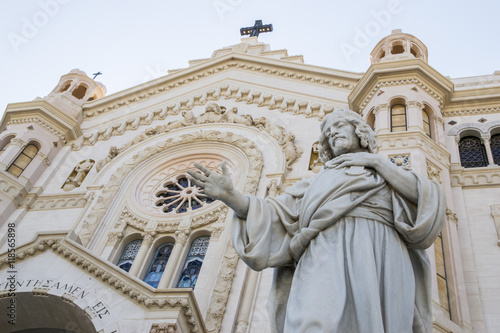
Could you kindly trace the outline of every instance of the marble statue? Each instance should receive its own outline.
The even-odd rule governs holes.
[[[318,153],[325,164],[319,173],[310,178],[301,180],[276,197],[262,199],[240,193],[234,189],[226,166],[222,163],[222,175],[196,164],[201,172],[189,171],[194,183],[204,189],[206,194],[222,201],[234,210],[236,216],[231,232],[233,244],[241,259],[256,271],[274,266],[275,271],[268,309],[273,332],[317,332],[380,333],[431,332],[432,319],[431,310],[431,268],[425,249],[431,246],[441,230],[445,219],[446,206],[443,192],[437,183],[395,165],[382,155],[375,154],[377,144],[374,132],[354,111],[340,110],[327,115],[322,121]]]

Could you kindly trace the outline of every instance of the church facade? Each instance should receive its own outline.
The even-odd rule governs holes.
[[[225,205],[208,197],[188,179],[186,171],[196,162],[217,171],[225,160],[236,189],[262,197],[278,195],[299,180],[316,174],[323,165],[318,155],[319,122],[325,115],[347,107],[359,113],[378,134],[378,152],[400,167],[410,169],[441,184],[447,196],[447,219],[444,230],[428,252],[432,267],[433,325],[434,332],[500,332],[500,73],[463,78],[448,78],[428,65],[428,48],[415,36],[396,30],[380,41],[371,52],[371,66],[362,74],[305,64],[302,56],[288,55],[287,50],[276,50],[252,37],[243,38],[240,43],[214,51],[210,58],[189,61],[189,68],[171,70],[168,75],[106,97],[106,88],[77,68],[62,76],[53,91],[43,98],[8,105],[0,125],[0,297],[2,316],[0,332],[97,332],[101,333],[171,332],[271,332],[266,307],[274,270],[252,271],[238,258],[229,237],[233,214]]]

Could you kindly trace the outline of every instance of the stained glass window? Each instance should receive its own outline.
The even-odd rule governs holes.
[[[142,239],[137,239],[139,240],[130,241],[132,242],[128,243],[123,251],[121,256],[117,264],[117,266],[126,271],[127,272],[129,271],[142,243]]]
[[[394,132],[405,131],[407,130],[406,123],[406,109],[405,105],[400,104],[396,104],[391,107],[391,131]]]
[[[182,288],[194,288],[196,284],[199,273],[201,269],[202,265],[209,243],[210,237],[206,236],[202,236],[197,238],[193,241],[187,258],[179,281],[177,287]]]
[[[500,134],[496,134],[491,137],[491,141],[490,145],[493,158],[495,164],[500,165]]]
[[[459,143],[459,148],[461,164],[464,168],[481,167],[485,167],[488,163],[486,154],[485,149],[479,138],[472,136],[468,136],[461,139]]]
[[[182,213],[194,210],[204,206],[214,201],[214,200],[205,194],[201,188],[191,183],[191,181],[186,177],[184,176],[174,181],[170,181],[164,184],[164,188],[157,192],[156,196],[159,200],[156,201],[156,206],[162,208],[163,212],[168,213]]]
[[[33,159],[38,152],[38,148],[32,144],[28,144],[22,151],[14,161],[8,168],[7,171],[16,177],[19,177]]]
[[[144,279],[145,282],[152,286],[156,288],[160,281],[162,275],[164,271],[170,256],[174,245],[174,243],[165,243],[160,245],[157,250],[152,260],[147,273]]]

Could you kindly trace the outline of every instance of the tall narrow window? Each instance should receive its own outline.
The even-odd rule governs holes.
[[[22,151],[14,161],[7,169],[7,171],[16,177],[19,177],[36,155],[38,152],[38,148],[32,144],[28,144]]]
[[[461,139],[459,143],[459,148],[461,164],[465,168],[480,167],[484,167],[488,165],[487,155],[486,154],[485,149],[479,138],[472,136],[468,136]]]
[[[201,269],[202,265],[209,243],[210,237],[206,236],[202,236],[195,239],[192,244],[187,258],[179,281],[177,287],[180,288],[188,287],[193,288],[195,287],[199,273]]]
[[[423,109],[422,111],[423,125],[424,130],[426,134],[430,137],[431,137],[431,133],[430,120],[429,114]]]
[[[440,233],[438,237],[434,243],[434,247],[436,263],[436,268],[438,287],[440,305],[448,312],[451,321],[450,299],[449,294],[446,267],[442,234]]]
[[[493,158],[495,164],[500,165],[500,134],[496,134],[491,137],[491,141],[490,145]]]
[[[164,271],[170,256],[174,245],[174,243],[165,243],[160,245],[157,250],[152,260],[147,273],[144,279],[144,281],[153,287],[157,287],[160,281],[162,275]]]
[[[127,272],[129,271],[136,256],[142,243],[142,239],[137,239],[139,240],[130,241],[132,242],[128,243],[123,251],[121,256],[117,264],[117,266]]]
[[[400,104],[396,104],[391,107],[391,131],[393,132],[406,131],[407,129],[406,113],[406,109],[405,105]]]

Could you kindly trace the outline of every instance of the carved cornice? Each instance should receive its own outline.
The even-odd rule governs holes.
[[[348,80],[332,79],[330,74],[326,74],[322,76],[315,74],[309,74],[302,70],[298,69],[289,69],[282,67],[280,68],[261,64],[244,62],[231,61],[223,64],[214,65],[202,71],[198,71],[188,76],[182,76],[182,71],[175,72],[177,77],[162,83],[155,84],[158,80],[151,82],[138,92],[134,92],[123,98],[110,101],[106,106],[98,108],[94,107],[84,108],[83,113],[85,118],[93,117],[119,108],[125,106],[140,102],[149,98],[160,95],[195,81],[232,69],[242,70],[256,72],[267,75],[308,82],[324,86],[335,87],[347,90],[354,89],[355,78],[350,83]]]
[[[188,111],[192,110],[194,106],[207,104],[211,101],[216,101],[223,97],[250,104],[254,104],[260,107],[267,107],[270,109],[277,109],[283,112],[290,112],[294,114],[302,114],[308,117],[316,117],[321,119],[327,114],[333,112],[334,108],[332,105],[322,103],[314,101],[307,101],[281,95],[252,90],[244,88],[225,85],[218,88],[209,90],[203,94],[199,94],[187,99],[182,99],[174,103],[171,102],[161,108],[156,108],[126,119],[86,133],[71,145],[73,150],[79,150],[82,146],[93,145],[97,142],[109,140],[113,136],[123,135],[126,131],[136,130],[141,126],[151,125],[153,121],[159,120],[163,120],[169,115],[177,115],[183,111]]]
[[[149,309],[167,309],[165,308],[178,309],[184,315],[191,332],[195,333],[206,332],[202,317],[196,303],[193,291],[168,291],[160,292],[151,290],[136,279],[131,278],[128,274],[111,263],[102,260],[74,242],[66,238],[66,234],[60,235],[48,235],[38,236],[36,240],[29,244],[27,244],[16,249],[16,262],[19,262],[29,257],[51,250],[56,254],[78,267],[126,297],[134,301],[138,304]],[[8,267],[9,263],[8,253],[4,252],[0,257],[0,269]],[[44,292],[37,290],[38,294]]]
[[[61,209],[84,208],[87,202],[93,200],[93,192],[91,197],[84,193],[76,194],[50,195],[43,196],[39,196],[34,193],[29,193],[26,197],[23,203],[29,210],[50,210]]]
[[[362,103],[359,109],[362,110],[366,107],[373,97],[381,87],[389,86],[393,86],[415,84],[419,86],[419,87],[442,104],[443,100],[439,94],[435,91],[429,87],[422,81],[416,78],[409,79],[385,80],[377,83],[368,94]]]
[[[455,110],[451,110],[444,108],[442,111],[443,116],[446,117],[460,116],[473,115],[480,115],[494,113],[500,113],[500,107],[498,106],[491,106],[493,107],[473,108],[466,108]]]
[[[0,192],[13,201],[17,205],[21,204],[28,193],[27,192],[24,186],[13,179],[8,175],[4,172],[0,172]]]
[[[251,166],[248,173],[246,183],[243,191],[246,193],[251,193],[256,190],[259,181],[263,163],[262,154],[255,144],[247,138],[231,132],[223,132],[212,130],[207,130],[179,135],[179,136],[169,138],[163,142],[159,142],[152,146],[147,147],[133,156],[130,160],[122,164],[111,177],[108,183],[103,187],[102,191],[90,213],[83,222],[79,235],[85,247],[88,244],[109,206],[113,200],[127,174],[136,168],[139,164],[152,157],[162,152],[177,146],[181,143],[186,143],[214,141],[231,144],[240,149],[247,157]]]
[[[294,144],[295,136],[292,132],[288,132],[281,126],[276,126],[264,117],[253,119],[249,114],[241,115],[237,114],[238,109],[234,108],[226,111],[226,108],[215,103],[210,103],[207,107],[207,111],[196,117],[189,111],[183,112],[183,119],[171,122],[166,125],[160,125],[155,128],[148,128],[118,149],[114,145],[109,149],[114,151],[114,155],[109,155],[104,159],[97,162],[96,169],[98,172],[115,157],[120,153],[143,141],[158,135],[169,132],[176,129],[209,123],[226,124],[236,124],[242,126],[248,126],[256,128],[263,132],[267,133],[276,140],[281,147],[285,156],[287,169],[291,169],[291,164],[298,160],[303,153],[302,148]],[[86,140],[84,135],[83,145],[91,145],[95,144],[95,140]]]
[[[451,174],[450,172],[451,182],[451,186],[459,187],[480,186],[500,185],[500,166],[471,168],[464,168],[457,164],[453,164],[451,168]]]
[[[54,135],[60,138],[63,143],[66,144],[68,140],[68,138],[61,132],[49,124],[45,122],[41,119],[37,117],[31,117],[27,118],[23,118],[11,119],[11,120],[7,122],[6,126],[11,125],[18,124],[31,123],[35,123],[39,125]]]
[[[450,167],[450,153],[444,148],[431,139],[423,132],[398,132],[383,134],[379,134],[378,138],[378,143],[379,151],[382,151],[386,149],[391,149],[404,148],[406,152],[410,148],[417,148],[422,150],[446,167]]]

